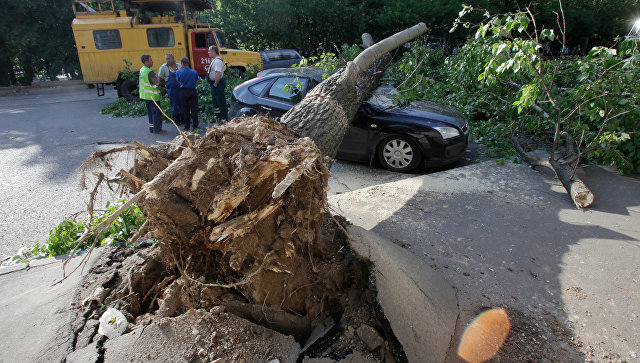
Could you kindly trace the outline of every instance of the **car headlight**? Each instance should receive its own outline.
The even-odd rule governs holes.
[[[450,127],[434,127],[434,129],[438,131],[441,135],[443,139],[447,139],[459,136],[460,132],[456,128]]]

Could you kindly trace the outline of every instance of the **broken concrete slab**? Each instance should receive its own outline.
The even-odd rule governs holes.
[[[458,314],[457,298],[454,288],[434,270],[424,264],[408,251],[375,233],[356,226],[348,226],[347,230],[351,238],[349,243],[357,254],[373,263],[378,299],[396,337],[402,345],[409,362],[422,362],[426,361],[439,362],[444,361],[455,331]]]
[[[71,322],[75,319],[77,310],[81,308],[73,304],[77,299],[78,288],[83,279],[84,274],[88,271],[102,252],[100,248],[93,251],[83,271],[80,269],[60,283],[55,283],[63,278],[62,265],[67,256],[59,256],[31,262],[26,268],[12,269],[8,272],[0,275],[0,318],[4,328],[0,330],[0,362],[55,361],[62,361],[72,350],[74,335]],[[70,261],[65,270],[69,272],[79,265],[85,253],[81,253]]]
[[[159,319],[147,326],[142,326],[128,333],[106,341],[103,346],[104,350],[103,358],[105,363],[132,361],[178,361],[201,362],[214,361],[221,358],[228,361],[266,362],[276,359],[283,363],[295,363],[300,351],[300,347],[293,337],[284,335],[264,327],[252,323],[233,314],[222,311],[211,312],[193,309],[177,317],[170,317]],[[72,357],[92,358],[99,359],[99,352],[94,344],[73,353]]]
[[[65,363],[82,363],[97,362],[98,358],[101,353],[97,342],[94,342],[89,345],[77,350],[66,356],[64,360]]]

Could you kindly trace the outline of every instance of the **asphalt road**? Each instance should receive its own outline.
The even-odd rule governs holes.
[[[97,97],[95,90],[82,85],[46,89],[35,89],[11,95],[0,96],[0,187],[0,258],[14,254],[20,247],[32,247],[37,243],[43,244],[47,239],[49,231],[66,217],[85,210],[88,192],[82,191],[80,185],[82,164],[92,151],[114,147],[118,144],[100,144],[136,140],[147,144],[159,141],[169,141],[178,134],[174,129],[163,135],[149,134],[146,118],[113,118],[99,113],[102,108],[116,100],[116,91],[108,88],[104,97]],[[117,196],[101,193],[96,207],[104,206],[107,200],[117,200]],[[119,163],[126,166],[127,158],[121,158]]]

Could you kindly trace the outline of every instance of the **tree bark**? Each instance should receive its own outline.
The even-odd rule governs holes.
[[[355,116],[360,105],[371,93],[377,85],[385,70],[389,66],[391,59],[388,52],[426,32],[427,28],[424,22],[411,27],[367,48],[344,68],[340,70],[311,90],[303,100],[282,116],[281,121],[290,129],[302,137],[310,137],[320,149],[324,155],[335,156],[350,123]]]
[[[549,163],[552,169],[565,188],[577,208],[585,208],[591,206],[594,200],[594,195],[590,190],[573,172],[574,169],[569,165],[560,163],[553,160],[549,160]]]
[[[585,208],[591,206],[594,200],[594,195],[586,185],[574,173],[574,168],[570,166],[571,164],[562,163],[551,158],[547,159],[540,159],[534,158],[526,152],[524,150],[516,138],[512,137],[512,142],[516,150],[532,167],[537,166],[543,166],[552,169],[561,182],[577,208]],[[566,146],[569,148],[572,146]]]

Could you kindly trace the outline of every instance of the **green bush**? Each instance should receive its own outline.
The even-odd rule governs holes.
[[[553,139],[554,121],[559,114],[564,129],[582,141],[583,161],[611,165],[623,174],[640,173],[640,82],[638,78],[640,59],[637,42],[626,41],[619,44],[618,49],[596,48],[584,57],[568,57],[531,61],[530,54],[535,54],[535,45],[516,39],[500,37],[490,38],[479,37],[470,41],[455,54],[447,57],[438,49],[430,49],[419,42],[386,72],[385,79],[399,89],[398,102],[405,103],[424,98],[455,107],[466,114],[471,124],[473,137],[487,146],[490,155],[518,160],[510,141],[511,134],[517,133],[539,144],[551,145]],[[530,64],[540,65],[544,81],[553,86],[548,91],[557,104],[558,108],[551,107],[533,72],[528,68]],[[506,52],[500,54],[501,44],[508,44]],[[516,53],[527,46],[532,47],[529,52]],[[510,23],[495,21],[503,26]]]
[[[341,58],[348,61],[355,59],[362,51],[362,49],[356,44],[349,45],[344,43],[341,47],[340,54],[340,58]]]
[[[130,102],[123,98],[119,98],[115,103],[104,107],[101,111],[101,114],[110,114],[114,117],[138,117],[146,115],[146,104],[142,101],[136,101]]]
[[[111,225],[101,231],[97,234],[92,235],[86,239],[78,249],[83,250],[89,248],[97,238],[98,241],[97,246],[101,246],[111,244],[119,246],[125,245],[127,241],[144,222],[145,220],[141,210],[136,205],[132,205],[120,214]],[[50,257],[68,253],[75,248],[77,239],[81,236],[85,228],[85,222],[71,219],[66,219],[52,230],[51,230],[46,244],[41,247],[37,244],[33,249],[34,254],[43,251]],[[107,203],[105,211],[99,215],[94,216],[90,223],[90,227],[94,227],[105,220],[127,201],[122,199],[115,203]]]

